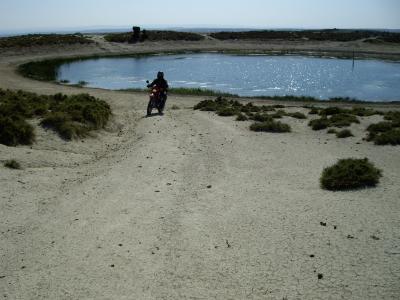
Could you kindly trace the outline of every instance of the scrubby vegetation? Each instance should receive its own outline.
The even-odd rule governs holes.
[[[23,76],[38,80],[45,81],[55,81],[57,77],[57,70],[62,64],[67,63],[74,59],[52,59],[54,60],[35,61],[20,65],[18,68],[18,72]]]
[[[335,41],[348,42],[363,39],[377,38],[382,41],[386,42],[399,43],[400,41],[400,34],[398,33],[367,30],[349,30],[327,29],[325,30],[313,30],[291,31],[260,30],[256,31],[236,32],[219,32],[210,34],[211,37],[221,40],[292,40],[296,40]]]
[[[368,141],[372,141],[377,145],[400,145],[400,111],[389,111],[383,116],[386,121],[378,122],[380,123],[371,124],[367,129],[368,134],[366,139]]]
[[[342,130],[336,133],[336,136],[339,138],[346,138],[354,136],[350,130],[346,129],[345,129],[343,130]]]
[[[250,130],[254,131],[273,132],[290,132],[291,130],[290,125],[275,121],[274,119],[283,117],[284,116],[303,117],[296,113],[288,114],[283,110],[275,110],[278,108],[284,108],[285,106],[281,105],[265,106],[267,105],[257,106],[250,102],[246,104],[243,104],[235,100],[228,100],[222,97],[219,97],[214,100],[203,100],[194,107],[195,110],[212,111],[221,116],[236,116],[236,121],[243,121],[252,120],[256,122],[250,126]]]
[[[312,120],[311,120],[308,125],[314,130],[320,130],[328,128],[330,126],[330,122],[329,121],[326,117],[318,119]]]
[[[86,94],[82,94],[70,96],[59,94],[49,96],[21,91],[0,90],[0,143],[11,146],[31,144],[34,139],[34,129],[26,120],[37,116],[43,119],[40,123],[43,127],[50,128],[58,132],[60,136],[66,139],[71,139],[78,136],[85,136],[92,130],[103,128],[111,115],[111,110],[108,104],[103,101]]]
[[[237,116],[236,121],[247,121],[248,119],[249,118],[245,115],[241,113],[240,112]]]
[[[270,121],[261,122],[257,122],[250,125],[250,130],[258,132],[272,132],[279,133],[290,132],[291,130],[290,126],[287,124],[279,122],[280,121],[268,120]]]
[[[329,127],[347,127],[354,123],[358,124],[360,122],[357,117],[361,110],[359,109],[354,109],[350,110],[337,107],[330,107],[323,109],[319,109],[318,113],[322,118],[311,120],[308,125],[314,130],[320,130],[325,129]],[[379,113],[375,111],[371,111],[370,114],[374,114]]]
[[[19,169],[17,170],[21,169],[21,167],[20,163],[19,163],[15,160],[9,160],[5,162],[4,165],[6,168],[15,169]]]
[[[298,119],[307,119],[306,115],[302,114],[304,113],[298,112],[294,112],[296,113],[289,113],[288,116]]]
[[[0,48],[23,47],[39,46],[52,45],[57,45],[80,44],[89,44],[94,42],[80,34],[68,34],[64,35],[58,34],[32,34],[30,35],[23,35],[19,36],[7,37],[0,38]]]
[[[332,128],[326,131],[328,132],[326,133],[331,134],[336,134],[339,132],[335,129]]]
[[[321,185],[324,189],[331,190],[348,190],[376,186],[378,183],[381,176],[381,171],[374,166],[373,163],[369,162],[367,158],[361,159],[356,159],[350,158],[348,159],[341,159],[334,165],[323,170],[320,180]]]
[[[161,41],[165,40],[178,41],[182,40],[189,41],[199,41],[204,39],[204,36],[199,34],[186,32],[169,31],[145,30],[144,35],[142,30],[141,41],[147,40],[150,41]],[[105,35],[105,40],[110,42],[125,43],[129,42],[132,37],[132,32],[126,32],[124,33],[116,33]]]
[[[29,145],[33,143],[35,136],[33,126],[26,122],[23,116],[17,115],[3,116],[2,105],[0,105],[0,143],[8,146],[25,145]]]

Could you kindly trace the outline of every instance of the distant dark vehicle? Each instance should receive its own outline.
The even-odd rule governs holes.
[[[152,111],[155,107],[156,108],[161,116],[163,113],[163,95],[165,91],[162,87],[155,85],[150,87],[149,102],[147,108],[147,116],[151,116]],[[147,84],[149,84],[149,81],[146,81]]]
[[[133,32],[131,37],[129,41],[129,43],[135,43],[139,42],[140,38],[140,34],[141,28],[137,26],[134,26],[132,29]]]

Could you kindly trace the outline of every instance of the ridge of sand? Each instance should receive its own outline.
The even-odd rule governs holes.
[[[400,153],[398,147],[378,147],[362,140],[368,123],[379,121],[382,117],[361,118],[361,123],[350,127],[356,137],[340,140],[323,132],[311,132],[305,120],[285,119],[294,129],[290,134],[265,134],[249,132],[247,122],[234,122],[232,118],[221,118],[211,113],[194,111],[190,108],[204,97],[169,97],[168,106],[178,105],[181,110],[167,110],[164,117],[143,118],[148,95],[95,89],[82,89],[29,80],[15,73],[15,66],[22,62],[40,58],[97,53],[118,53],[135,50],[132,46],[101,43],[95,46],[21,50],[17,53],[1,53],[0,58],[0,87],[25,90],[40,93],[71,93],[87,92],[110,103],[114,112],[113,122],[95,137],[66,143],[51,132],[36,127],[37,141],[30,147],[8,147],[0,145],[0,160],[16,158],[25,168],[18,172],[0,167],[0,297],[7,299],[396,299],[400,293],[400,200]],[[329,192],[320,189],[318,180],[323,168],[344,157],[367,157],[384,171],[378,188],[347,192]],[[172,45],[159,43],[157,49],[168,49]],[[307,111],[300,107],[291,107],[288,111]],[[154,43],[140,48],[155,49]]]

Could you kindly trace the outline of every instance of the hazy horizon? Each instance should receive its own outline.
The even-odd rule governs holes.
[[[127,0],[116,0],[112,1],[102,0],[71,0],[67,1],[53,0],[43,0],[39,2],[32,0],[1,0],[0,5],[0,32],[65,30],[76,28],[129,28],[133,25],[150,28],[154,27],[161,28],[181,27],[192,28],[238,28],[277,29],[281,28],[312,29],[318,28],[365,29],[400,29],[400,1],[392,0],[357,0],[349,1],[341,0],[331,1],[309,0],[296,1],[290,0],[273,1],[263,0],[250,0],[245,3],[224,0],[218,1],[204,0],[199,4],[190,4],[186,1],[180,0],[171,0],[167,2],[155,0],[150,5],[142,2],[135,3]],[[154,12],[158,6],[160,13]]]

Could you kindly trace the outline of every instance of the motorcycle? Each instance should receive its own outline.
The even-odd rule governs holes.
[[[157,109],[160,115],[164,114],[163,113],[163,101],[164,89],[161,88],[156,85],[152,86],[154,87],[150,87],[149,102],[147,108],[147,116],[150,116],[154,107]],[[146,81],[147,84],[149,84],[149,81]]]

